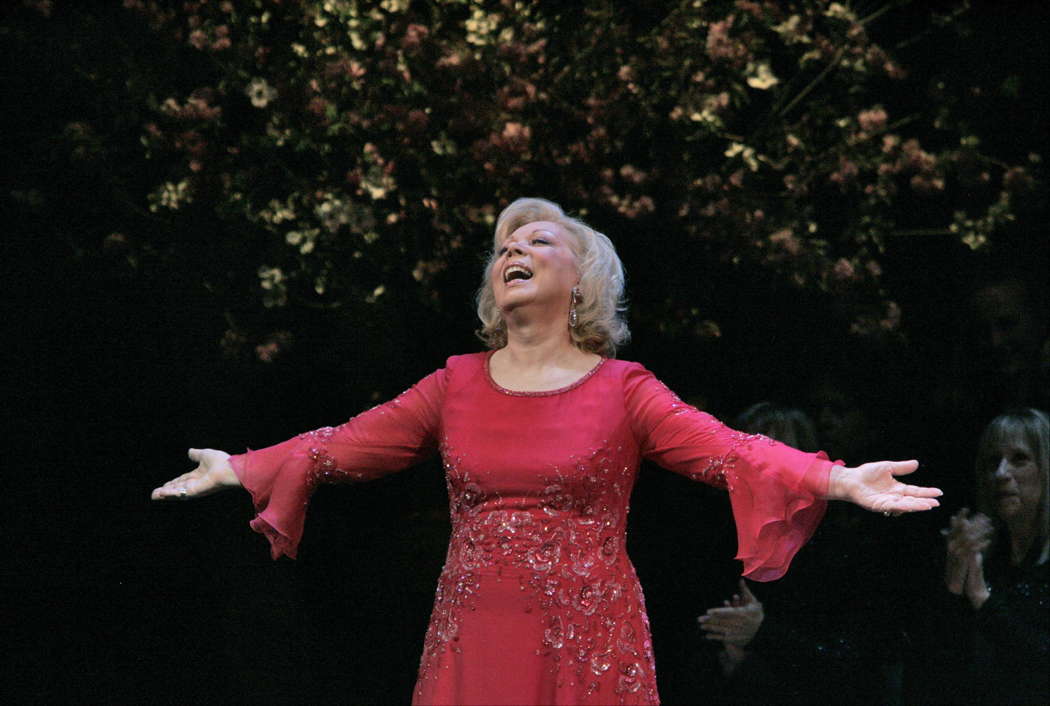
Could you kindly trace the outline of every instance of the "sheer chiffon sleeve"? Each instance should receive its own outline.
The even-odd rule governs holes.
[[[441,369],[429,375],[394,399],[364,412],[337,427],[325,427],[304,433],[276,445],[230,457],[230,462],[241,483],[251,494],[257,515],[250,523],[252,529],[266,536],[271,545],[271,556],[276,559],[283,554],[294,559],[303,533],[306,510],[311,495],[319,483],[366,481],[406,468],[436,452],[439,435],[440,413],[446,386],[446,369]]]
[[[636,363],[627,370],[625,380],[625,400],[642,456],[670,470],[696,480],[728,489],[738,536],[738,559],[743,562],[745,576],[756,581],[772,581],[784,575],[796,553],[812,535],[824,515],[831,463],[823,452],[816,454],[802,452],[761,435],[750,435],[730,429],[712,416],[684,403],[649,371]]]

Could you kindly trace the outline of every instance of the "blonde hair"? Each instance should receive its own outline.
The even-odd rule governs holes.
[[[1001,447],[1007,441],[1020,441],[1027,447],[1033,458],[1040,476],[1041,492],[1038,524],[1033,541],[1041,547],[1050,535],[1050,418],[1045,411],[1029,408],[1022,408],[1005,413],[993,419],[983,431],[979,444],[976,466],[977,498],[978,509],[1000,525],[1000,519],[996,510],[994,474],[1000,459]]]
[[[609,238],[577,219],[567,216],[557,204],[541,198],[520,198],[508,205],[498,217],[493,241],[494,247],[486,265],[481,285],[477,294],[477,312],[483,326],[476,333],[489,348],[502,348],[507,342],[506,325],[497,306],[491,284],[491,272],[497,258],[496,251],[509,234],[522,226],[535,221],[547,221],[556,223],[572,236],[570,245],[576,257],[580,276],[579,287],[582,299],[576,306],[578,325],[569,329],[574,344],[583,351],[614,357],[618,346],[629,341],[629,330],[624,317],[626,309],[624,294],[625,278],[622,264]]]

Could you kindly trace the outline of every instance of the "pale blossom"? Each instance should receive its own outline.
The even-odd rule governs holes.
[[[176,211],[180,206],[193,200],[189,182],[185,179],[177,183],[165,182],[149,196],[151,211],[156,212],[161,207]]]
[[[899,65],[892,61],[887,60],[883,65],[883,69],[890,78],[898,80],[903,79],[907,77],[907,71]]]
[[[471,11],[471,17],[467,19],[464,26],[467,31],[467,42],[476,45],[481,46],[491,42],[491,36],[498,26],[502,17],[496,13],[489,14],[479,7],[474,7]]]
[[[853,264],[848,260],[844,258],[840,258],[833,266],[832,271],[834,278],[841,281],[845,281],[853,279],[856,273]]]
[[[724,153],[724,157],[731,158],[739,156],[745,163],[751,171],[757,171],[759,166],[757,157],[754,148],[745,145],[734,141]]]
[[[831,3],[824,14],[829,17],[851,21],[855,21],[855,16],[852,11],[840,3]]]
[[[626,163],[619,171],[621,177],[627,181],[635,184],[639,184],[646,180],[648,175],[642,170],[638,169],[632,165]]]
[[[800,27],[801,18],[798,14],[794,14],[780,24],[773,27],[773,29],[787,44],[802,43],[809,43],[811,40]]]
[[[772,73],[768,62],[761,62],[759,63],[749,63],[747,69],[747,84],[751,87],[760,90],[766,90],[779,83],[779,79]]]
[[[255,347],[255,352],[258,359],[262,362],[269,363],[276,359],[280,351],[280,348],[276,341],[269,341],[263,344],[260,344]]]
[[[887,111],[880,107],[862,111],[857,116],[859,126],[863,131],[871,133],[881,130],[885,127],[888,117]]]
[[[198,28],[192,31],[188,37],[188,41],[190,45],[199,50],[203,50],[208,44],[208,39],[206,34],[203,30]]]
[[[402,48],[409,50],[417,49],[422,43],[429,33],[429,28],[423,25],[412,23],[407,26],[404,37],[401,42]]]
[[[706,40],[706,54],[713,59],[726,59],[731,60],[741,58],[746,52],[746,48],[740,43],[730,38],[729,33],[734,18],[730,17],[725,20],[712,23],[709,28]]]
[[[849,159],[844,157],[840,158],[839,169],[832,173],[829,178],[832,183],[843,184],[853,180],[857,176],[859,171],[857,165]]]
[[[253,106],[257,108],[265,108],[269,103],[277,98],[277,91],[267,83],[266,79],[257,77],[252,79],[245,91]]]
[[[784,228],[773,233],[769,236],[770,243],[782,249],[786,252],[792,255],[797,255],[801,250],[801,242],[795,235],[792,229],[788,228]]]
[[[934,173],[921,173],[913,176],[910,181],[912,189],[921,193],[930,193],[943,191],[945,186],[945,181],[943,177]]]

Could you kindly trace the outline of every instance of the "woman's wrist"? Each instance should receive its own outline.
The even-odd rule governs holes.
[[[719,660],[724,676],[728,678],[732,676],[740,665],[745,661],[747,654],[744,649],[727,644],[723,648],[719,655]]]
[[[979,591],[970,596],[970,601],[975,611],[979,611],[990,597],[990,592],[986,589],[982,591]]]
[[[852,479],[848,471],[845,467],[835,464],[829,471],[827,500],[850,500],[852,496]]]
[[[740,664],[746,659],[747,653],[744,647],[726,643],[724,646],[725,652],[729,660],[735,664]]]
[[[972,606],[975,611],[980,611],[990,597],[991,592],[987,585],[982,581],[982,585],[973,588],[967,591],[967,596]]]
[[[226,457],[220,465],[216,469],[218,475],[218,479],[221,485],[225,487],[241,487],[242,485],[239,478],[230,462],[231,456],[226,453]]]

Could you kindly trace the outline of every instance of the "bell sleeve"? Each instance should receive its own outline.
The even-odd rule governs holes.
[[[783,577],[797,551],[809,540],[825,513],[830,470],[833,465],[824,453],[805,453],[761,435],[747,434],[730,429],[712,416],[684,403],[649,371],[635,363],[625,374],[625,403],[642,456],[676,473],[728,490],[738,537],[737,559],[743,562],[745,576],[755,581],[770,581]]]
[[[367,481],[408,467],[436,452],[441,409],[446,386],[446,369],[439,369],[391,401],[368,410],[336,427],[325,427],[304,433],[278,444],[231,457],[230,462],[240,482],[251,494],[256,514],[249,526],[269,539],[273,559],[285,555],[294,559],[302,537],[308,501],[319,483]]]

